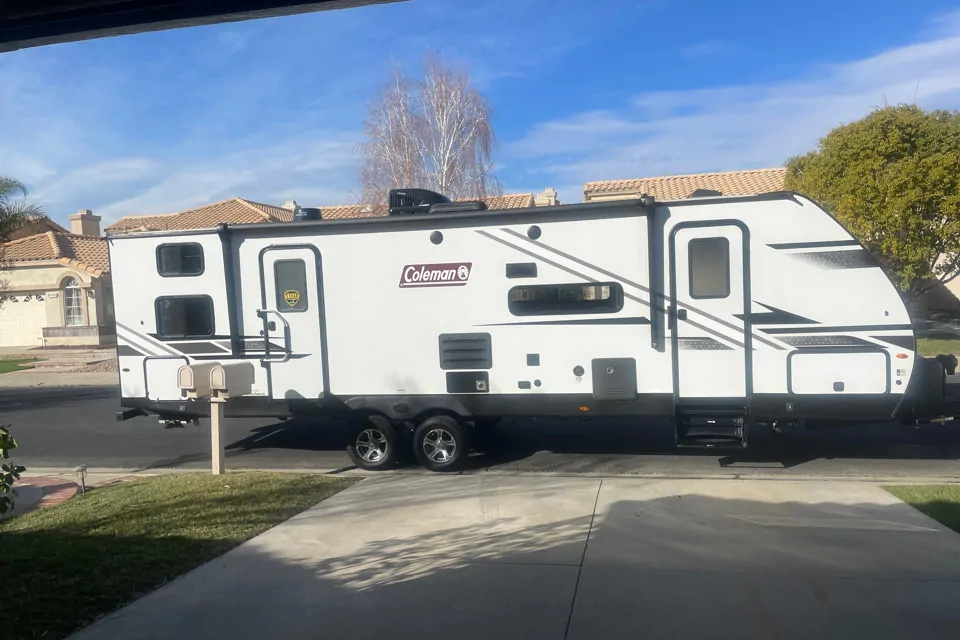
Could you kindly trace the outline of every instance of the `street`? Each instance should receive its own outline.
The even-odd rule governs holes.
[[[752,433],[750,448],[744,451],[676,451],[672,431],[666,421],[522,419],[505,421],[498,429],[500,443],[494,452],[471,459],[471,471],[497,473],[531,472],[576,475],[694,477],[762,476],[840,478],[956,478],[960,469],[960,425],[928,425],[918,428],[887,424],[774,436],[768,433]],[[202,468],[209,465],[209,433],[206,420],[198,427],[163,429],[152,416],[119,422],[114,419],[120,400],[115,386],[0,389],[0,413],[3,423],[10,423],[20,445],[16,452],[17,461],[33,469],[70,468],[83,463],[92,468],[121,469]],[[345,427],[338,421],[227,419],[225,430],[228,466],[235,468],[346,470],[352,467],[342,448]],[[411,468],[399,473],[420,472]]]

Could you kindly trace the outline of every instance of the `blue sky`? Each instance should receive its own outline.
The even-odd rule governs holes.
[[[292,198],[309,205],[351,203],[357,190],[357,155],[365,103],[387,76],[392,60],[415,72],[428,47],[465,66],[493,104],[499,140],[498,171],[506,192],[531,192],[554,186],[564,201],[580,201],[584,181],[774,166],[810,148],[833,126],[866,115],[874,106],[914,101],[926,108],[960,108],[960,12],[951,1],[809,0],[801,5],[737,0],[591,0],[413,0],[408,2],[80,42],[0,54],[0,174],[21,178],[52,217],[62,222],[75,210],[89,207],[109,222],[125,215],[172,212],[235,196],[276,204]]]

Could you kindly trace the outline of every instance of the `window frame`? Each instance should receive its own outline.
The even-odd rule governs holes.
[[[278,312],[283,313],[304,313],[308,311],[310,307],[310,297],[308,294],[308,275],[306,267],[306,261],[301,258],[282,258],[274,261],[273,265],[274,287],[274,303]],[[303,271],[303,288],[304,290],[301,294],[304,304],[304,308],[293,308],[286,304],[282,297],[283,293],[278,282],[279,274],[276,266],[283,263],[300,263]]]
[[[73,277],[67,277],[61,282],[62,303],[64,318],[64,327],[70,327],[87,326],[87,322],[85,310],[83,289],[80,285],[80,281]],[[78,321],[71,324],[70,308],[75,308],[77,314],[73,318]],[[75,307],[71,302],[72,300],[76,302]],[[74,284],[67,284],[71,282]]]
[[[687,244],[688,274],[688,294],[691,299],[700,300],[705,300],[709,299],[718,300],[728,298],[732,293],[731,270],[731,261],[730,240],[725,236],[709,236],[690,239]],[[700,243],[706,241],[715,241],[720,240],[724,241],[725,257],[725,271],[724,271],[726,286],[724,295],[696,295],[694,291],[694,254],[693,247],[695,243]]]
[[[172,295],[158,296],[155,300],[154,304],[155,310],[156,334],[158,338],[163,339],[181,340],[203,338],[210,338],[216,335],[216,318],[213,299],[210,295],[204,294],[188,294],[186,295]],[[204,299],[209,303],[210,319],[210,333],[177,335],[161,333],[160,308],[161,302],[165,300],[184,300],[186,299]]]
[[[205,252],[202,244],[198,242],[184,242],[180,243],[164,243],[157,246],[155,251],[157,272],[161,277],[195,277],[203,275],[205,271]],[[181,248],[187,246],[193,246],[199,248],[200,258],[200,269],[197,273],[169,272],[164,272],[162,266],[161,253],[164,248],[173,247]],[[182,256],[178,256],[182,268]]]
[[[509,289],[507,295],[508,309],[511,314],[518,317],[533,316],[541,316],[592,315],[617,313],[623,309],[624,303],[624,294],[622,285],[618,282],[607,281],[603,282],[572,282],[529,284],[517,285]],[[544,309],[531,311],[517,310],[516,305],[525,302],[511,300],[513,292],[519,289],[537,289],[571,287],[576,287],[580,288],[589,286],[600,287],[610,287],[610,308],[597,307],[576,311],[557,309]]]

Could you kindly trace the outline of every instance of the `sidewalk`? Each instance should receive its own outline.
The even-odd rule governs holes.
[[[0,374],[0,388],[50,387],[73,386],[118,386],[119,380],[117,372],[65,372],[24,370]]]
[[[162,587],[72,636],[72,640],[144,640],[179,639],[340,638],[554,640],[662,638],[891,638],[952,638],[960,621],[960,537],[874,485],[864,483],[665,480],[459,476],[383,476],[367,479]]]

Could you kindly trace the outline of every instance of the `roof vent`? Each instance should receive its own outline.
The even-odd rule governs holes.
[[[457,201],[459,202],[439,203],[431,205],[428,211],[430,213],[452,213],[478,211],[487,210],[487,206],[485,202],[481,201]]]
[[[320,208],[312,207],[298,207],[294,210],[293,219],[294,222],[311,221],[322,220],[322,213]]]
[[[394,189],[389,192],[389,216],[404,215],[412,215],[430,212],[432,205],[451,203],[450,199],[443,195],[429,190],[413,188],[409,189]]]

